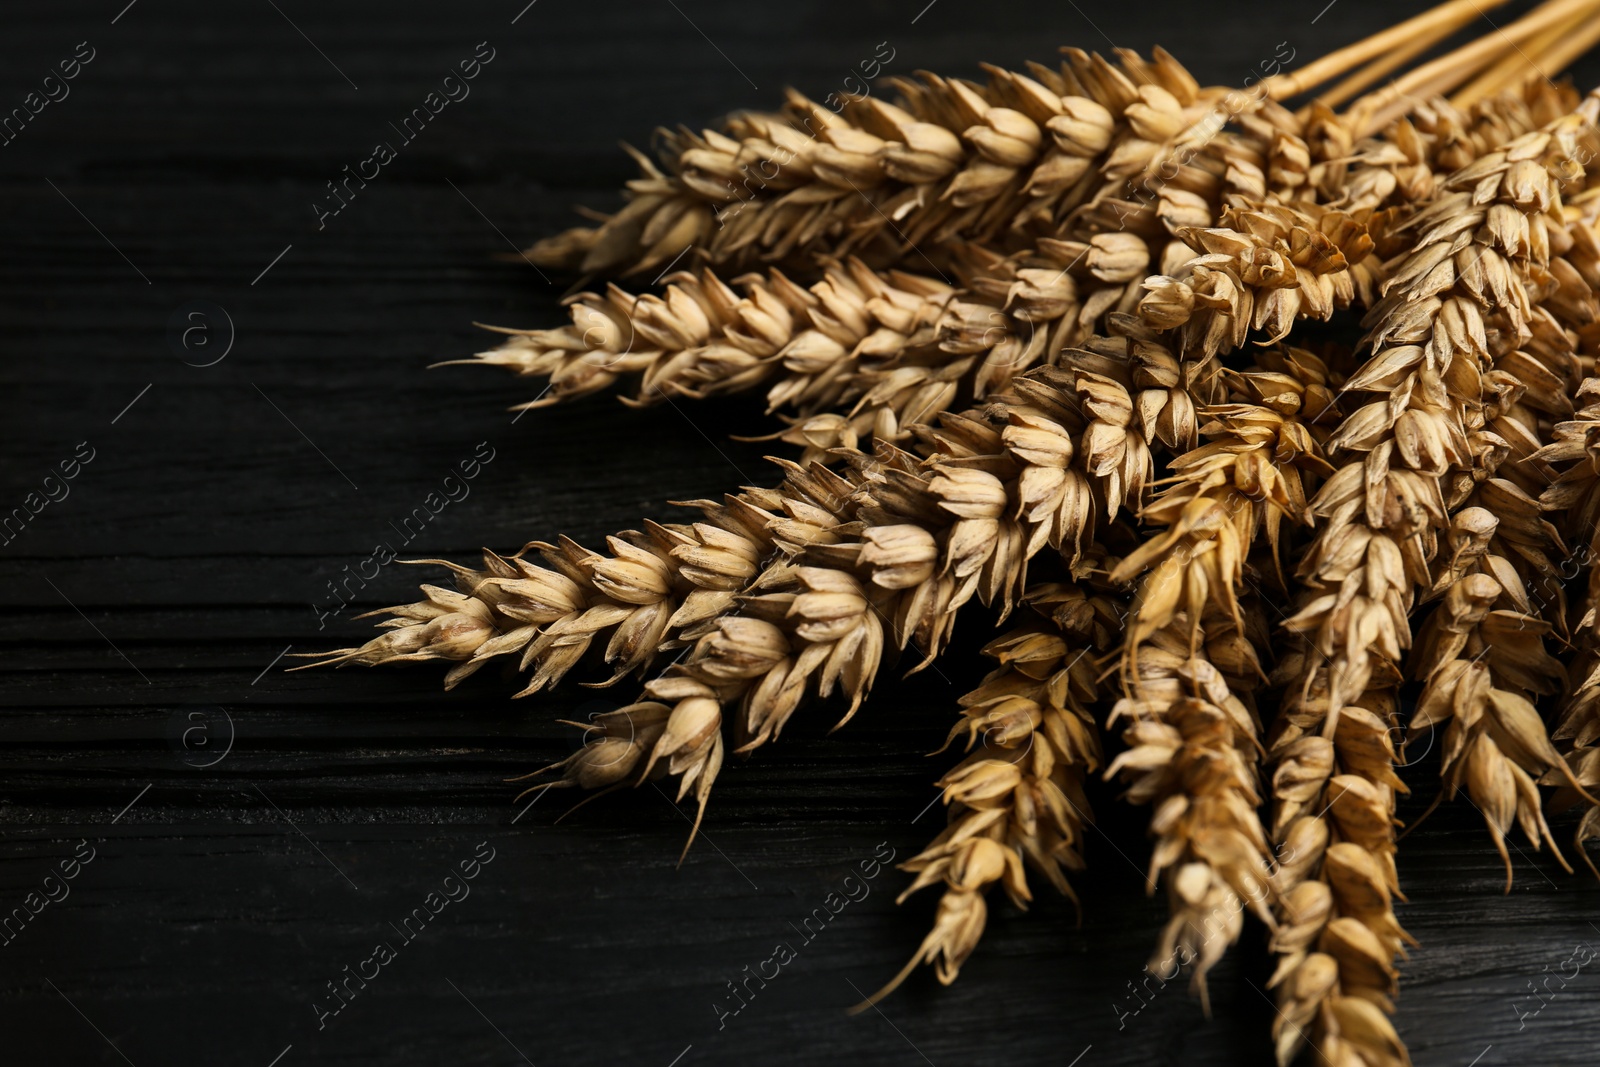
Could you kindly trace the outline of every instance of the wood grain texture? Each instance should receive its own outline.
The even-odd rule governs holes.
[[[521,703],[491,671],[446,695],[434,669],[284,673],[278,655],[362,639],[353,610],[321,627],[313,605],[483,440],[496,458],[406,551],[455,559],[564,532],[588,541],[670,511],[663,503],[768,479],[758,447],[728,440],[765,427],[758,405],[741,399],[631,412],[604,398],[528,415],[514,425],[506,408],[535,390],[492,371],[425,368],[485,342],[471,322],[553,323],[559,290],[496,254],[571,224],[572,203],[609,206],[629,167],[614,142],[647,143],[651,128],[774,101],[786,82],[823,95],[882,40],[895,47],[894,72],[1049,59],[1055,45],[1171,47],[1206,81],[1236,82],[1285,39],[1306,59],[1367,34],[1419,4],[1081,4],[664,0],[595,4],[243,3],[99,0],[9,11],[0,44],[0,106],[11,108],[84,39],[96,58],[0,155],[8,255],[0,258],[0,510],[14,507],[84,440],[96,457],[0,556],[0,918],[87,840],[96,857],[0,954],[0,1029],[13,1062],[76,1064],[805,1064],[1255,1065],[1269,1063],[1266,946],[1256,931],[1213,973],[1213,1017],[1176,984],[1119,1023],[1166,907],[1143,893],[1144,817],[1098,789],[1082,913],[1049,896],[1024,915],[998,901],[982,946],[951,989],[920,973],[875,1013],[848,1019],[841,1010],[897,968],[926,930],[934,898],[892,903],[906,877],[887,869],[722,1030],[714,1007],[730,980],[767,957],[881,841],[906,858],[938,829],[932,782],[954,699],[978,678],[983,617],[967,620],[941,669],[883,686],[850,729],[828,738],[826,712],[803,717],[782,744],[724,773],[700,843],[676,868],[687,819],[652,789],[609,798],[556,825],[560,796],[523,810],[503,780],[570,751],[570,732],[554,724],[626,698],[577,688]],[[1444,809],[1403,842],[1404,923],[1423,943],[1405,966],[1400,1025],[1420,1064],[1593,1064],[1600,978],[1585,972],[1525,1023],[1513,1003],[1581,941],[1600,939],[1600,886],[1564,874],[1547,855],[1519,855],[1511,894],[1475,812]],[[312,202],[483,40],[497,52],[478,80],[319,232]],[[366,957],[482,841],[496,857],[346,1008],[317,1027],[326,984]],[[169,344],[169,320],[196,300],[224,307],[237,333],[226,360],[189,367]],[[360,597],[362,611],[407,598],[420,574],[392,565]],[[1414,768],[1409,821],[1433,796],[1436,765]]]

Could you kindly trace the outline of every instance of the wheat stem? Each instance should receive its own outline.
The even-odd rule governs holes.
[[[1482,8],[1475,4],[1459,6],[1451,19],[1439,21],[1400,43],[1386,54],[1379,56],[1332,87],[1317,94],[1316,101],[1329,107],[1338,107],[1393,72],[1403,67],[1453,33],[1481,16]]]
[[[1418,37],[1442,36],[1482,13],[1504,4],[1509,0],[1450,0],[1421,14],[1320,58],[1295,72],[1277,75],[1262,82],[1262,86],[1272,99],[1283,100],[1317,87],[1363,63],[1405,46]]]
[[[1350,109],[1358,133],[1381,127],[1410,105],[1407,99],[1446,91],[1473,76],[1485,62],[1496,58],[1509,46],[1519,45],[1550,27],[1560,25],[1576,14],[1593,12],[1597,6],[1595,0],[1550,0],[1529,14],[1447,55],[1413,70],[1389,85],[1362,98]]]

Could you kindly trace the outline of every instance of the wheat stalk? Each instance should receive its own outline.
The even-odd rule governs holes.
[[[1488,34],[1455,51],[1412,70],[1384,87],[1364,97],[1351,109],[1356,128],[1362,131],[1378,128],[1409,108],[1411,97],[1446,92],[1466,81],[1500,58],[1508,48],[1515,50],[1523,43],[1553,27],[1565,24],[1581,13],[1593,13],[1593,0],[1550,0],[1492,35]],[[1554,68],[1559,69],[1573,57],[1557,55]]]

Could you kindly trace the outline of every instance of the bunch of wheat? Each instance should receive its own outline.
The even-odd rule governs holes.
[[[1557,70],[1600,38],[1600,0],[1559,0],[1360,96],[1479,14],[1484,3],[1456,0],[1246,93],[1203,87],[1170,55],[1100,57],[1069,49],[1060,68],[989,69],[987,84],[927,75],[896,82],[900,97],[828,109],[792,92],[781,112],[737,115],[721,130],[669,133],[618,215],[535,246],[534,260],[592,275],[643,273],[693,253],[704,261],[637,296],[617,286],[572,297],[568,325],[520,332],[472,360],[550,381],[528,408],[578,398],[636,378],[632,404],[766,388],[778,438],[803,451],[778,463],[779,485],[688,504],[698,517],[615,534],[596,552],[565,538],[451,569],[457,586],[389,610],[379,638],[323,656],[322,663],[449,662],[448,687],[501,658],[526,696],[599,659],[601,685],[643,676],[640,700],[595,718],[576,754],[530,775],[536,788],[615,788],[674,777],[702,820],[727,756],[765,747],[809,701],[836,698],[851,719],[889,661],[909,652],[916,671],[939,656],[969,602],[1025,619],[984,649],[999,665],[960,705],[949,739],[967,753],[939,782],[949,824],[905,869],[943,890],[932,931],[872,1003],[925,963],[949,983],[980,941],[993,884],[1025,907],[1030,870],[1073,899],[1093,774],[1117,779],[1150,813],[1149,887],[1165,889],[1171,913],[1153,958],[1164,971],[1188,967],[1196,992],[1252,914],[1271,931],[1281,1062],[1312,1045],[1321,1063],[1374,1066],[1410,1063],[1389,1016],[1407,935],[1399,923],[1395,794],[1409,790],[1393,738],[1440,731],[1440,800],[1467,792],[1503,858],[1514,826],[1555,849],[1547,814],[1577,806],[1576,850],[1600,830],[1600,384],[1593,356],[1600,334],[1600,101],[1548,83],[1526,64]],[[1308,320],[1364,325],[1357,347],[1316,339]],[[1587,571],[1586,592],[1568,599],[1562,582]],[[1282,103],[1344,77],[1295,111]],[[767,268],[723,281],[713,269]]]

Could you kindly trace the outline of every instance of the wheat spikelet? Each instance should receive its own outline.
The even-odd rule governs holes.
[[[1375,267],[1368,263],[1374,242],[1367,226],[1340,211],[1259,202],[1246,209],[1230,209],[1216,228],[1180,232],[1199,254],[1184,263],[1176,276],[1154,276],[1142,283],[1147,292],[1138,311],[1153,328],[1176,331],[1182,350],[1210,357],[1242,345],[1251,330],[1267,330],[1270,342],[1284,338],[1301,317],[1328,320],[1335,310],[1357,303],[1371,305]]]

